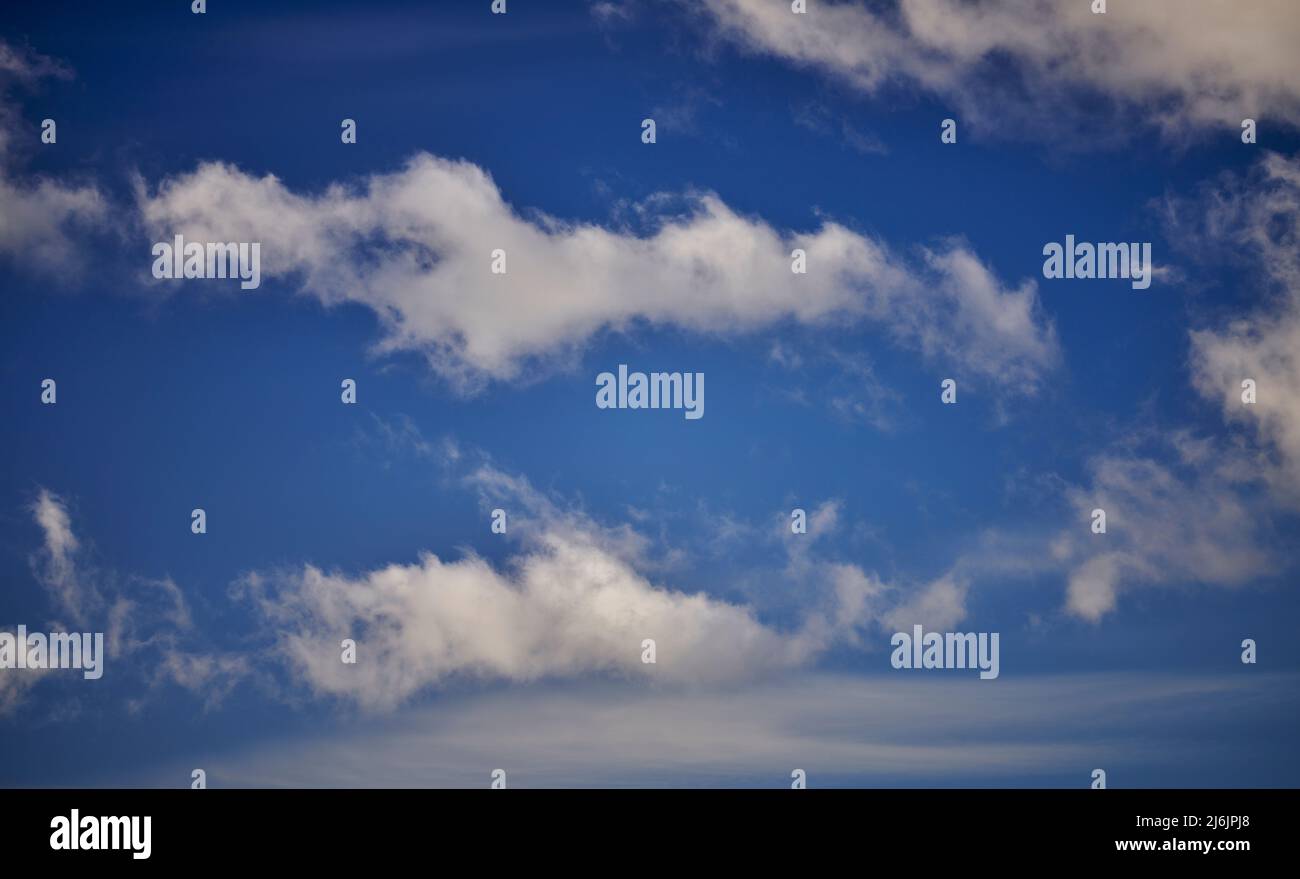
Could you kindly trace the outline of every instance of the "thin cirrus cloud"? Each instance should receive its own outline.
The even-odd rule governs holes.
[[[889,86],[910,86],[949,102],[978,127],[1005,126],[1004,137],[1053,135],[1091,98],[1104,98],[1108,118],[1120,127],[1153,125],[1170,137],[1208,126],[1237,126],[1247,116],[1300,125],[1300,82],[1295,75],[1295,46],[1300,43],[1300,17],[1292,0],[1260,0],[1247,4],[1205,0],[1112,0],[1105,14],[1093,14],[1092,3],[1034,0],[1009,4],[960,0],[905,0],[868,6],[858,3],[810,3],[806,14],[792,14],[790,4],[765,0],[709,0],[701,6],[714,31],[742,48],[830,74],[864,93],[874,94]],[[1089,127],[1089,142],[1107,139],[1105,131]]]
[[[508,204],[488,173],[469,161],[453,161],[421,153],[395,172],[374,174],[356,185],[333,184],[316,194],[295,192],[274,176],[254,176],[223,162],[209,163],[152,187],[138,183],[138,204],[147,229],[164,240],[177,233],[196,241],[260,241],[263,274],[286,280],[328,305],[353,301],[371,307],[385,328],[380,351],[415,351],[462,390],[528,376],[533,369],[572,355],[601,331],[621,331],[640,323],[707,333],[755,332],[785,319],[817,327],[852,318],[880,326],[902,346],[962,368],[975,379],[1030,393],[1060,358],[1054,328],[1042,314],[1034,282],[1008,288],[963,243],[950,241],[905,260],[883,243],[828,220],[813,232],[783,234],[760,219],[740,215],[711,193],[652,199],[640,208],[649,235],[519,213]],[[807,251],[807,274],[791,273],[791,253],[796,247]],[[506,274],[491,272],[492,254],[506,251]],[[685,209],[664,209],[670,200]]]
[[[510,786],[704,786],[741,783],[789,788],[794,768],[805,770],[809,788],[828,784],[941,785],[964,773],[992,783],[1014,780],[1058,785],[1064,777],[1085,780],[1099,763],[1119,778],[1140,767],[1222,766],[1222,717],[1235,718],[1242,728],[1268,728],[1271,718],[1295,710],[1296,676],[1184,676],[1123,673],[1013,677],[998,682],[996,699],[977,683],[954,677],[847,676],[806,671],[741,687],[669,690],[571,684],[445,695],[436,706],[405,711],[361,729],[334,730],[285,742],[264,742],[206,760],[210,781],[226,786],[287,787],[486,787],[493,769],[504,768]],[[1267,785],[1272,770],[1267,761],[1249,760],[1222,771],[1230,786],[1252,777]],[[159,784],[188,776],[189,764],[160,772]],[[1178,733],[1152,742],[1152,725]]]

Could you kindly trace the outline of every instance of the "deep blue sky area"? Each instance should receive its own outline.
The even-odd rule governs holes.
[[[938,121],[959,111],[939,95],[902,84],[867,94],[834,75],[730,45],[678,3],[638,4],[629,22],[605,27],[587,3],[510,2],[508,16],[489,15],[486,3],[216,2],[200,17],[183,4],[9,4],[0,13],[0,40],[63,62],[75,75],[8,87],[9,181],[93,181],[110,202],[107,224],[76,239],[84,270],[52,273],[0,252],[0,627],[58,619],[38,578],[43,534],[31,511],[43,489],[65,502],[84,575],[113,590],[139,578],[171,578],[186,598],[203,648],[259,657],[272,636],[230,585],[246,574],[314,566],[355,576],[432,553],[447,561],[473,553],[508,571],[520,546],[490,533],[485,505],[439,454],[444,440],[611,528],[627,523],[650,537],[652,560],[679,546],[689,561],[642,571],[652,584],[750,607],[761,624],[792,632],[821,585],[788,568],[779,533],[791,510],[838,500],[841,529],[818,544],[827,557],[874,573],[906,594],[976,557],[959,631],[1001,632],[1001,674],[977,709],[1001,717],[996,687],[1098,676],[1219,681],[1171,707],[1101,700],[1098,711],[1125,711],[1082,733],[1050,718],[1016,733],[1024,746],[1068,741],[1080,761],[930,773],[848,765],[818,774],[821,785],[1085,786],[1091,745],[1123,786],[1296,786],[1296,682],[1300,669],[1293,551],[1300,529],[1294,511],[1273,507],[1255,533],[1283,556],[1275,570],[1230,586],[1181,576],[1121,592],[1116,610],[1093,622],[1066,612],[1067,568],[1051,562],[1053,539],[1089,524],[1069,502],[1069,487],[1089,485],[1089,462],[1135,436],[1168,436],[1181,429],[1225,443],[1256,441],[1191,386],[1188,330],[1216,325],[1216,309],[1255,307],[1263,289],[1241,265],[1192,262],[1161,221],[1159,205],[1223,174],[1246,175],[1260,156],[1228,130],[1171,143],[1142,132],[1097,150],[991,126],[942,145]],[[831,219],[913,261],[956,237],[1009,289],[1030,281],[1061,350],[1036,394],[1009,393],[998,381],[963,379],[958,406],[941,405],[938,383],[957,367],[900,341],[879,323],[846,320],[808,326],[789,319],[735,332],[697,331],[663,322],[600,330],[553,368],[527,380],[493,381],[467,395],[414,352],[377,353],[384,327],[362,304],[326,307],[292,278],[265,276],[258,291],[153,284],[149,234],[133,213],[135,180],[149,187],[217,160],[309,195],[395,171],[421,151],[478,165],[519,215],[626,229],[630,206],[660,193],[714,192],[735,211],[786,233],[812,232]],[[99,683],[41,682],[0,724],[0,786],[188,784],[188,766],[236,764],[247,749],[331,733],[360,735],[379,721],[342,700],[314,697],[290,670],[267,666],[269,683],[244,681],[218,700],[113,665]],[[1070,233],[1090,241],[1152,241],[1156,264],[1179,270],[1140,292],[1124,281],[1045,281],[1041,247]],[[706,417],[595,408],[593,377],[618,365],[706,374]],[[892,681],[887,630],[876,628],[821,655],[810,671]],[[489,679],[422,688],[397,710],[436,711],[445,699],[510,694],[512,684]],[[837,412],[830,399],[866,395],[884,387],[886,424]],[[1296,129],[1261,122],[1260,142],[1284,157],[1300,148]],[[782,785],[786,769],[725,776],[741,786]],[[652,783],[707,784],[708,772],[666,771]],[[39,119],[58,119],[58,145],[39,146]],[[748,526],[728,542],[709,530],[725,518]],[[658,114],[658,143],[641,143],[640,120]],[[1240,663],[1242,638],[1261,644],[1259,666]],[[358,405],[339,405],[341,379],[357,379]],[[880,150],[855,149],[842,126],[879,141]],[[58,405],[41,405],[39,384],[57,377]],[[358,143],[340,144],[339,121],[357,119]],[[190,534],[193,507],[207,510],[208,534]],[[802,355],[798,369],[777,362],[774,346]],[[1187,515],[1206,515],[1224,500],[1209,496]],[[821,129],[795,121],[810,108],[823,115]],[[867,381],[830,352],[871,368]]]

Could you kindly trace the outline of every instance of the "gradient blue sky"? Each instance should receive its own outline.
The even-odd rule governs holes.
[[[184,785],[203,766],[211,784],[482,785],[499,765],[513,784],[785,785],[797,766],[817,785],[1087,785],[1092,768],[1107,768],[1112,786],[1293,786],[1299,783],[1295,563],[1300,422],[1296,273],[1300,68],[1277,84],[1257,58],[1215,79],[1259,125],[1259,144],[1246,146],[1173,66],[1167,84],[1087,73],[1083,48],[1064,87],[1014,45],[934,87],[907,70],[907,47],[873,54],[892,67],[880,82],[790,53],[735,3],[511,3],[504,17],[480,3],[212,3],[201,17],[185,5],[33,4],[0,12],[5,57],[1,206],[11,219],[40,204],[38,184],[99,193],[103,210],[40,230],[24,219],[0,227],[0,573],[0,625],[66,622],[50,571],[65,562],[99,632],[116,600],[130,601],[138,641],[92,683],[66,671],[17,689],[0,722],[0,785]],[[267,175],[304,197],[399,171],[420,152],[477,165],[520,218],[595,225],[632,239],[699,208],[690,193],[713,193],[738,216],[788,235],[814,234],[828,220],[886,248],[919,278],[907,301],[938,285],[923,251],[973,253],[1002,292],[1030,289],[1033,325],[979,337],[956,312],[924,313],[930,348],[898,329],[894,310],[693,322],[689,316],[609,322],[501,375],[459,380],[415,349],[376,351],[389,330],[364,299],[328,306],[302,277],[268,272],[255,292],[210,281],[154,282],[148,249],[179,210],[162,193],[213,161],[233,166],[217,187]],[[834,573],[880,585],[873,608],[802,660],[714,675],[710,657],[732,653],[705,624],[690,659],[659,680],[630,641],[625,664],[604,645],[518,676],[454,662],[414,672],[399,652],[376,660],[358,633],[403,623],[381,615],[344,631],[323,621],[298,575],[312,564],[365,591],[367,573],[431,553],[449,564],[476,555],[505,577],[546,554],[553,529],[590,534],[591,561],[615,559],[647,589],[703,595],[783,641],[835,601]],[[1001,676],[891,670],[888,643],[901,606],[947,630],[1001,633]],[[1069,233],[1090,241],[1151,241],[1161,274],[1146,292],[1121,281],[1045,281],[1041,248]],[[593,377],[620,364],[706,374],[706,416],[596,409]],[[278,639],[289,628],[328,644],[356,636],[381,688],[408,672],[429,677],[390,700],[295,663]],[[1264,367],[1259,416],[1218,396],[1195,330]],[[1069,585],[1094,556],[1122,552],[1113,608],[1094,616],[1071,611]],[[1149,28],[1115,1],[1104,22],[1025,11],[1042,40],[1088,27]],[[1051,348],[1027,380],[976,368],[1027,334]],[[32,508],[43,499],[64,511],[79,548],[54,560]],[[1185,5],[1164,49],[1195,71],[1202,57],[1177,45],[1209,2]],[[906,36],[892,4],[816,5],[810,14],[876,14]],[[793,507],[824,511],[821,531],[794,539],[785,524]],[[280,585],[280,618],[247,594],[250,573]],[[1299,12],[1260,2],[1265,31],[1295,34]],[[1086,511],[1108,490],[1111,533],[1091,536]],[[190,625],[167,621],[166,577],[182,594]],[[164,671],[178,652],[207,671],[185,680]],[[490,534],[487,510],[507,508],[511,534]],[[63,63],[67,76],[36,76],[38,55]],[[958,405],[940,404],[940,380],[959,380]],[[340,404],[339,381],[357,379],[358,405]],[[57,119],[58,144],[40,145],[38,123]],[[58,405],[40,405],[44,377],[58,379]],[[939,142],[944,117],[959,119],[958,144]],[[1240,663],[1242,638],[1259,642],[1259,664]],[[208,534],[190,534],[191,508],[207,510]],[[358,120],[358,143],[339,143],[344,117]],[[356,241],[365,258],[384,260],[385,243]],[[640,142],[644,117],[658,119],[658,143]],[[1255,336],[1227,337],[1232,320],[1253,323]]]

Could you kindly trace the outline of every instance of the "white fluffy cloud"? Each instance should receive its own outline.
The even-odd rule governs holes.
[[[530,369],[573,353],[602,330],[626,330],[639,322],[705,333],[742,333],[789,319],[812,326],[853,319],[877,323],[899,343],[980,379],[1030,391],[1059,357],[1055,334],[1040,312],[1035,284],[1007,288],[963,244],[951,242],[906,261],[882,243],[828,220],[813,232],[783,234],[761,220],[737,214],[712,193],[653,199],[641,209],[647,234],[519,213],[507,203],[489,175],[474,164],[419,154],[398,172],[373,175],[357,186],[333,185],[316,194],[295,193],[273,176],[256,177],[223,163],[209,163],[151,189],[140,183],[138,200],[146,225],[161,241],[177,233],[198,241],[261,241],[263,274],[290,280],[326,304],[357,302],[374,309],[386,332],[379,349],[419,351],[442,374],[464,386],[527,375]],[[791,273],[791,250],[806,250],[808,274]],[[507,274],[491,273],[491,253],[506,251]],[[670,200],[685,206],[670,212]]]
[[[635,678],[647,683],[707,685],[757,679],[810,664],[834,644],[861,644],[861,634],[883,626],[900,593],[853,565],[816,561],[804,553],[792,558],[791,574],[814,599],[794,629],[779,629],[760,621],[751,607],[672,589],[645,576],[649,543],[626,526],[605,529],[580,512],[560,508],[521,479],[481,465],[466,478],[490,504],[509,498],[511,533],[523,535],[524,547],[497,568],[473,553],[451,562],[426,553],[415,564],[397,564],[352,576],[307,565],[295,570],[249,573],[235,585],[234,593],[252,604],[276,655],[318,696],[341,698],[372,710],[391,710],[424,690],[460,680],[523,682],[590,675]],[[951,624],[961,617],[963,592],[943,581],[925,589],[914,603],[888,617],[935,626]],[[835,527],[836,509],[829,503],[813,516],[824,530]],[[341,641],[350,638],[357,643],[357,663],[342,663]],[[642,663],[643,640],[656,641],[656,663]]]
[[[1011,3],[958,0],[908,0],[868,5],[857,3],[812,3],[806,15],[791,15],[789,4],[767,0],[709,0],[703,5],[718,31],[745,48],[825,71],[868,93],[892,84],[912,84],[955,104],[970,121],[1004,126],[1006,136],[1021,137],[1056,131],[1060,122],[1093,96],[1107,98],[1111,110],[1134,110],[1133,118],[1175,135],[1195,126],[1220,125],[1235,129],[1246,116],[1300,125],[1300,80],[1296,76],[1295,46],[1300,43],[1300,17],[1292,0],[1255,0],[1247,4],[1208,0],[1111,0],[1106,15],[1093,15],[1090,2],[1038,0]]]
[[[346,696],[369,708],[390,709],[422,689],[454,676],[525,681],[548,677],[610,672],[672,682],[749,677],[804,661],[808,646],[797,638],[787,639],[760,624],[745,608],[658,587],[591,542],[549,534],[540,549],[512,562],[515,571],[504,574],[474,555],[449,563],[427,554],[415,565],[394,565],[355,577],[327,574],[313,567],[278,578],[273,587],[263,575],[250,575],[242,585],[253,593],[267,621],[282,632],[278,640],[286,658],[318,695]],[[339,643],[345,636],[357,640],[359,661],[354,665],[341,663]],[[643,638],[657,642],[657,664],[641,663]]]

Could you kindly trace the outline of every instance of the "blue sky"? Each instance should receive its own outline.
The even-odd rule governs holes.
[[[1080,786],[1105,767],[1113,787],[1297,785],[1296,513],[1300,506],[1299,85],[1292,50],[1300,16],[1285,3],[1257,2],[1257,17],[1221,20],[1218,3],[1111,5],[1103,17],[1078,4],[818,3],[799,17],[784,3],[513,3],[495,16],[487,4],[210,3],[208,12],[45,3],[1,15],[0,423],[1,629],[106,631],[112,642],[103,679],[0,670],[0,785],[186,785],[196,766],[216,785],[484,785],[500,766],[516,784],[783,785],[802,767],[811,785]],[[936,631],[1000,632],[1001,676],[892,669],[889,636],[914,621]],[[262,286],[152,278],[150,247],[181,232],[193,240],[261,241]],[[1084,241],[1151,241],[1158,274],[1145,292],[1122,280],[1046,280],[1041,249],[1069,233]],[[597,409],[594,376],[618,366],[705,374],[706,415]],[[808,275],[789,273],[791,247],[809,250]],[[495,246],[512,260],[504,279],[487,271]],[[1261,388],[1253,409],[1236,398],[1246,376]],[[790,534],[792,509],[809,511],[809,534]],[[357,665],[339,662],[339,639],[357,640]],[[1106,535],[1088,530],[1094,506],[1111,517]],[[1258,143],[1242,143],[1240,119],[1258,120]],[[491,533],[491,509],[507,510],[508,534]],[[641,662],[641,638],[657,639],[658,663]],[[957,404],[940,403],[942,379],[958,381]],[[958,143],[940,142],[942,119],[957,119]],[[357,120],[357,143],[339,142],[343,118]],[[58,403],[41,404],[40,381],[53,377]],[[356,379],[357,404],[341,404],[342,379]],[[207,511],[207,534],[190,533],[193,508]],[[43,118],[57,120],[57,143],[41,144]],[[1258,642],[1258,663],[1240,662],[1244,638]]]

